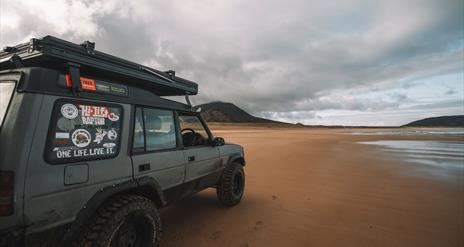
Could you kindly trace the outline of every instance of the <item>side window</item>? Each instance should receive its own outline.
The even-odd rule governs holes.
[[[60,163],[75,162],[87,160],[112,158],[116,156],[119,150],[122,118],[123,111],[121,106],[109,104],[76,101],[72,100],[60,100],[55,103],[47,144],[48,143],[45,155],[46,160],[51,163]]]
[[[148,108],[143,108],[138,107],[136,111],[136,116],[134,130],[134,144],[133,148],[134,152],[155,151],[176,148],[177,146],[174,116],[173,111]]]
[[[136,109],[135,122],[134,131],[134,135],[133,148],[135,152],[143,152],[145,147],[144,127],[143,120],[143,115],[142,108],[138,107]]]
[[[184,146],[188,147],[189,146],[207,145],[209,140],[209,136],[205,128],[200,120],[198,116],[192,115],[183,115],[180,112],[179,118],[179,122],[181,130],[182,138]]]
[[[4,118],[8,109],[9,104],[15,88],[15,82],[11,81],[0,81],[0,128],[2,127],[3,121]]]

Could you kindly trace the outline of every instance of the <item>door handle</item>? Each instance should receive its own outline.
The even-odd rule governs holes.
[[[146,163],[144,164],[140,164],[138,167],[138,171],[141,172],[150,170],[150,163]]]
[[[196,161],[195,160],[195,156],[188,156],[188,162]]]

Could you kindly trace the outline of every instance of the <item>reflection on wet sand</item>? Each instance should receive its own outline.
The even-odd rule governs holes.
[[[380,140],[378,141],[357,142],[363,144],[376,145],[381,146],[383,151],[395,154],[395,158],[400,158],[405,161],[419,165],[423,165],[416,168],[419,170],[424,171],[438,178],[445,178],[449,179],[453,177],[463,178],[458,175],[462,175],[464,171],[464,141],[426,141],[394,140]]]

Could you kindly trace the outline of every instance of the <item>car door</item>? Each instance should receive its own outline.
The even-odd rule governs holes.
[[[46,95],[40,104],[39,117],[35,122],[32,148],[28,158],[29,162],[25,177],[24,201],[24,216],[30,222],[36,222],[27,229],[33,231],[53,222],[64,222],[71,221],[93,195],[103,188],[128,181],[132,178],[132,169],[130,157],[123,151],[128,149],[129,131],[123,129],[130,123],[130,105],[111,102],[82,99],[68,98]]]
[[[174,112],[170,110],[142,107],[135,107],[132,152],[133,169],[134,177],[139,178],[149,176],[155,179],[163,190],[174,187],[183,183],[185,176],[185,161],[183,151],[179,148],[177,135],[175,125],[176,127]]]
[[[193,113],[185,113],[179,112],[178,116],[184,150],[183,150],[186,161],[186,181],[192,181],[202,179],[206,179],[217,174],[221,169],[221,165],[219,157],[219,150],[217,146],[211,145],[212,141],[212,136],[199,116]]]

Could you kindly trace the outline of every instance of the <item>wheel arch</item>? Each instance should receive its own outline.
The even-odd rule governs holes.
[[[132,180],[106,187],[101,189],[92,196],[76,216],[75,220],[70,226],[63,237],[63,241],[72,241],[83,227],[103,204],[113,197],[125,194],[133,194],[147,197],[155,203],[157,207],[163,207],[167,205],[167,203],[163,192],[158,182],[153,177],[143,177],[136,180]]]
[[[229,164],[233,162],[235,162],[239,163],[243,166],[247,165],[246,164],[246,162],[242,154],[240,153],[236,153],[231,155],[230,156],[228,160],[227,164]]]

